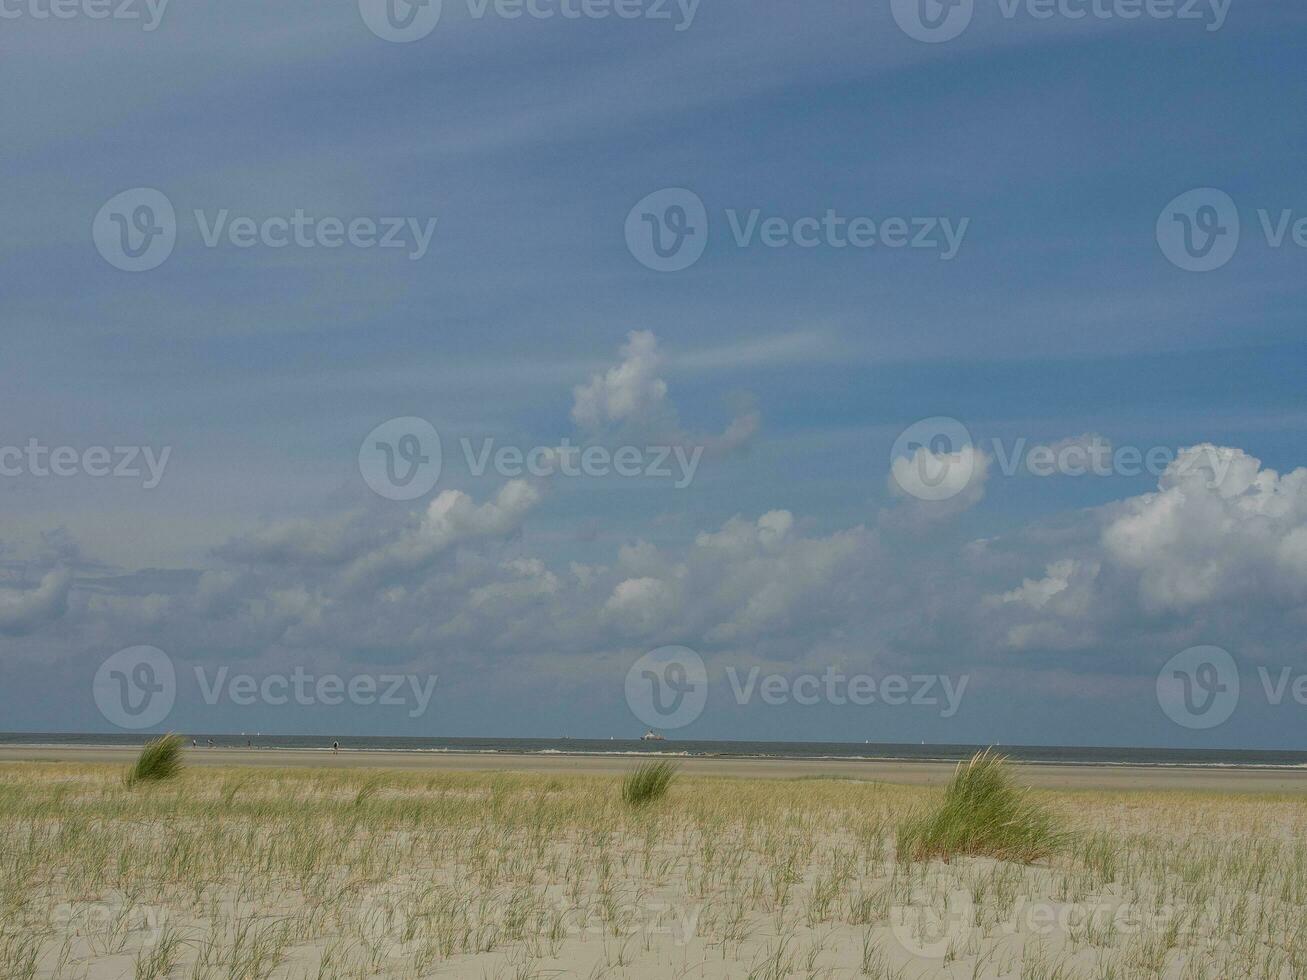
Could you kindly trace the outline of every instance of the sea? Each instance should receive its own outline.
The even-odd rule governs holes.
[[[441,753],[600,755],[835,760],[961,761],[986,748],[992,748],[1014,760],[1028,764],[1288,769],[1307,768],[1307,751],[1184,748],[1010,745],[801,742],[666,739],[661,741],[632,739],[508,738],[341,736],[258,733],[185,733],[202,747],[209,745],[232,748],[330,750],[333,741],[339,740],[342,751],[354,750]],[[0,745],[140,745],[154,736],[149,734],[59,733],[0,733]]]

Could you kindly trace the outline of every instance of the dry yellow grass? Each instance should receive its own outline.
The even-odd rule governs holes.
[[[125,790],[119,767],[9,763],[0,769],[0,977],[138,978],[387,977],[830,977],[1199,978],[1307,976],[1307,807],[1299,798],[1176,793],[1038,794],[1070,816],[1076,839],[1066,850],[1030,867],[968,856],[948,863],[896,861],[895,827],[938,796],[939,791],[842,780],[735,780],[682,776],[655,809],[622,804],[619,778],[535,774],[196,769],[164,784]]]

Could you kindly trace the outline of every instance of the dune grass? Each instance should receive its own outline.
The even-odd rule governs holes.
[[[123,786],[122,765],[0,762],[0,976],[6,980],[376,980],[678,977],[837,980],[1036,980],[1223,980],[1228,977],[1302,980],[1307,964],[1307,792],[1043,791],[1036,797],[1065,809],[1077,832],[1069,844],[1035,865],[965,855],[946,862],[897,860],[894,841],[902,820],[939,804],[941,790],[887,782],[704,777],[682,769],[663,804],[641,809],[623,801],[620,776],[587,773],[190,766],[144,793]],[[949,947],[931,949],[939,923],[948,924]]]
[[[179,735],[170,733],[147,743],[142,749],[136,761],[125,776],[126,785],[130,788],[142,782],[159,782],[175,778],[183,769],[181,757],[183,742]]]
[[[622,799],[629,805],[639,807],[655,802],[665,795],[676,775],[676,766],[666,761],[658,761],[639,765],[625,777],[622,787]]]
[[[946,861],[957,855],[986,856],[1008,861],[1028,863],[1044,858],[1067,844],[1069,839],[1054,813],[1017,786],[1007,759],[988,750],[959,765],[940,802],[934,809],[906,820],[900,827],[898,837],[899,857],[914,860],[942,859]]]

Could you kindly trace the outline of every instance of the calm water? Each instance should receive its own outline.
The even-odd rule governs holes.
[[[342,749],[398,751],[581,754],[658,754],[679,756],[942,761],[955,761],[967,758],[985,746],[944,744],[846,743],[672,740],[646,742],[635,740],[351,737],[340,739]],[[1027,763],[1272,768],[1307,767],[1307,752],[1289,751],[1031,746],[998,746],[1005,755]],[[0,744],[137,745],[154,736],[126,734],[0,733]],[[264,734],[247,738],[255,748],[329,749],[333,737]],[[245,735],[187,733],[205,747],[211,738],[216,747],[242,747],[248,743]]]

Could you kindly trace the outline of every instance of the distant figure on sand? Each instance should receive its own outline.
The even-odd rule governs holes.
[[[339,742],[334,740],[332,746],[333,754],[338,754],[339,748]]]

